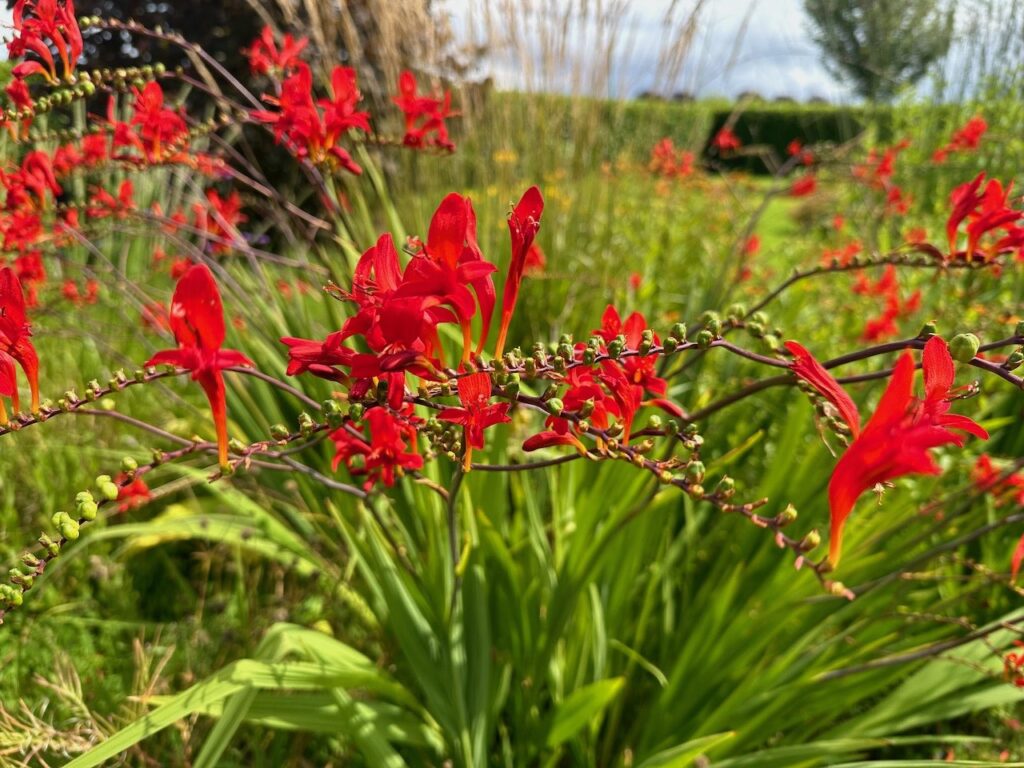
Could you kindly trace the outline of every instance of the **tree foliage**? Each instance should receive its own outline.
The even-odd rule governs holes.
[[[824,64],[833,75],[851,84],[858,94],[870,100],[890,101],[902,85],[916,83],[928,70],[929,66],[944,56],[949,48],[952,36],[954,16],[952,6],[947,7],[936,0],[805,0],[805,9],[811,21],[811,35],[824,54]]]

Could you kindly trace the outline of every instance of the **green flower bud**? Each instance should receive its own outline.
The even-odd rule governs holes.
[[[705,311],[700,318],[700,324],[716,336],[720,334],[721,328],[721,319],[717,312],[711,311]]]
[[[671,337],[664,339],[662,345],[663,350],[664,354],[673,354],[678,348],[678,341]]]
[[[558,398],[552,398],[546,402],[547,410],[553,415],[558,416],[562,413],[564,406],[563,401]]]
[[[797,545],[800,552],[807,553],[813,550],[819,546],[821,542],[821,537],[817,529],[811,529]]]
[[[703,498],[705,494],[705,490],[702,485],[698,484],[694,484],[689,486],[687,492],[690,497],[695,500],[699,500]]]
[[[617,359],[623,351],[625,346],[622,340],[618,338],[611,341],[607,346],[608,355],[613,359]]]
[[[82,519],[88,521],[92,521],[96,519],[98,511],[98,505],[94,502],[90,501],[79,504],[76,509],[78,516]]]
[[[351,403],[348,410],[348,415],[350,419],[356,422],[360,421],[365,411],[365,409],[363,405],[359,403]]]
[[[80,534],[80,527],[78,521],[70,519],[70,518],[59,527],[60,534],[63,538],[69,541],[74,541],[78,539]]]
[[[662,417],[657,414],[653,414],[648,418],[647,429],[658,430],[662,429],[663,422]]]
[[[709,330],[705,329],[698,333],[696,339],[698,346],[703,349],[709,348],[716,336]]]
[[[704,464],[699,461],[694,461],[686,466],[686,476],[687,480],[693,483],[700,483],[704,478],[706,469]]]
[[[775,523],[779,528],[789,525],[797,519],[798,515],[797,510],[790,503],[786,508],[779,513],[775,518]]]
[[[135,458],[128,456],[124,456],[121,461],[121,471],[130,475],[135,473],[138,468],[138,464]]]
[[[94,501],[93,495],[88,491],[83,491],[76,494],[75,501],[76,505],[78,505]]]
[[[725,311],[730,320],[739,321],[747,314],[746,306],[741,303],[737,303],[732,305]]]
[[[933,321],[927,321],[921,328],[917,337],[924,339],[929,338],[938,333],[937,324]]]
[[[56,557],[60,552],[60,544],[56,542],[47,534],[42,534],[38,539],[39,544],[44,548],[51,557]]]
[[[679,342],[684,342],[687,335],[687,328],[685,324],[681,322],[677,322],[672,327],[670,331],[670,337]]]
[[[270,426],[270,431],[271,437],[275,440],[285,440],[289,435],[289,430],[284,424],[276,423]]]
[[[953,359],[965,363],[970,362],[978,352],[980,345],[980,341],[977,336],[971,333],[964,333],[956,335],[952,338],[949,344],[949,352]]]
[[[1018,348],[1011,353],[1007,358],[1004,364],[1004,368],[1008,370],[1014,370],[1024,364],[1024,349]]]

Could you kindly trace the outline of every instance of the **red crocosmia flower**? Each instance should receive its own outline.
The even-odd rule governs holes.
[[[335,66],[332,72],[331,78],[332,90],[332,100],[321,99],[318,103],[324,112],[324,123],[326,130],[325,142],[332,146],[344,132],[350,129],[356,129],[366,132],[370,131],[369,112],[356,110],[356,106],[362,97],[357,87],[355,70],[350,67]]]
[[[25,297],[25,305],[30,308],[37,306],[37,290],[46,280],[45,266],[39,251],[31,251],[20,255],[15,258],[13,265],[17,278],[21,281]]]
[[[1024,653],[1015,653],[1011,652],[1006,654],[1004,658],[1004,674],[1007,680],[1011,682],[1017,687],[1024,688]],[[1024,641],[1015,640],[1013,645],[1019,648],[1024,648]]]
[[[12,79],[4,89],[7,96],[15,107],[19,109],[32,109],[34,106],[29,89],[26,83],[23,79]]]
[[[275,75],[286,74],[296,67],[300,55],[308,43],[308,38],[304,37],[296,39],[290,34],[284,34],[280,49],[276,46],[273,31],[269,26],[265,26],[261,33],[243,53],[248,57],[251,71],[255,75]]]
[[[937,165],[945,162],[949,155],[958,152],[977,149],[983,136],[987,132],[988,124],[981,116],[974,116],[961,128],[954,132],[949,142],[943,147],[935,151],[932,159]]]
[[[135,209],[133,185],[131,179],[126,179],[120,185],[117,199],[104,188],[94,188],[92,197],[86,209],[87,215],[93,218],[100,219],[111,217],[122,219]]]
[[[199,203],[193,205],[196,229],[203,232],[210,242],[209,247],[210,252],[216,255],[224,254],[231,250],[233,243],[242,239],[238,232],[238,225],[245,223],[248,219],[242,211],[242,200],[237,190],[222,198],[216,189],[210,188],[205,191],[206,205]]]
[[[535,241],[528,250],[524,266],[524,276],[538,276],[544,274],[547,262],[546,255]]]
[[[513,210],[508,220],[511,242],[511,258],[503,292],[502,312],[495,357],[500,357],[504,349],[508,328],[514,311],[529,250],[539,229],[544,204],[542,196],[538,188],[534,186],[527,190]]]
[[[450,141],[445,120],[458,114],[450,109],[451,93],[446,91],[441,99],[418,95],[415,75],[409,71],[402,71],[399,80],[399,96],[392,100],[405,115],[405,134],[402,141],[407,147],[418,148],[434,146],[453,152],[456,146]]]
[[[752,234],[744,243],[742,251],[744,256],[751,257],[756,256],[759,252],[761,248],[761,238],[756,234]]]
[[[1023,230],[1015,223],[1024,217],[1024,212],[1008,207],[1012,184],[1005,189],[997,179],[989,180],[983,192],[980,188],[986,177],[983,171],[971,181],[956,187],[951,194],[952,209],[947,222],[946,232],[949,245],[949,256],[956,257],[990,260],[1000,253],[1016,250]],[[1000,230],[1006,233],[1003,238],[982,249],[981,238],[988,233]],[[967,227],[967,245],[965,251],[958,250],[959,229],[965,219],[969,220]]]
[[[0,396],[11,398],[14,412],[21,410],[15,372],[15,361],[23,370],[30,386],[32,412],[39,410],[38,357],[30,339],[31,330],[26,313],[26,303],[19,278],[11,268],[4,267],[0,272]],[[0,423],[8,424],[8,415],[0,399]]]
[[[817,188],[817,182],[816,178],[813,174],[808,173],[793,182],[790,188],[789,195],[796,197],[811,195]]]
[[[586,456],[587,450],[585,446],[578,437],[570,433],[560,433],[553,431],[543,431],[525,440],[522,446],[524,452],[530,452],[542,449],[548,447],[568,445],[575,447],[580,454]]]
[[[724,154],[732,152],[739,149],[743,144],[738,136],[734,133],[730,127],[726,126],[718,131],[711,143],[720,153]]]
[[[13,27],[16,35],[8,44],[9,58],[19,58],[30,52],[42,61],[28,60],[15,66],[13,73],[16,78],[23,78],[34,73],[41,74],[54,85],[60,82],[51,50],[51,46],[56,49],[63,65],[64,74],[69,75],[74,72],[76,63],[83,51],[83,41],[72,0],[66,0],[62,5],[55,0],[18,0],[13,7]]]
[[[674,175],[676,170],[676,148],[671,138],[664,138],[653,147],[648,169],[653,173],[669,177]]]
[[[308,65],[300,61],[293,66],[295,71],[282,82],[279,96],[264,95],[263,100],[276,107],[277,111],[256,110],[251,113],[252,119],[272,126],[276,142],[283,144],[301,158],[309,158],[313,163],[335,162],[351,173],[359,176],[361,169],[346,151],[336,143],[344,131],[351,129],[369,130],[368,113],[355,111],[355,104],[362,97],[356,86],[354,69],[336,66],[332,74],[333,100],[320,100],[319,104],[326,111],[322,116],[312,96],[313,83],[311,70]]]
[[[172,300],[169,322],[178,345],[177,349],[159,352],[147,361],[145,365],[172,365],[192,371],[192,379],[199,382],[208,397],[216,426],[219,461],[224,466],[228,460],[228,444],[225,388],[222,373],[223,368],[235,366],[254,366],[252,362],[239,351],[220,348],[225,338],[224,316],[220,295],[214,278],[208,266],[197,264],[189,268],[178,282]]]
[[[643,281],[643,277],[641,273],[637,272],[634,272],[629,275],[628,282],[630,287],[634,292],[638,291],[641,286]]]
[[[1011,582],[1016,581],[1021,565],[1024,560],[1024,535],[1019,540],[1012,555],[1011,564]],[[1018,685],[1024,686],[1024,682],[1022,682],[1018,678]]]
[[[954,378],[954,365],[946,344],[939,336],[933,336],[926,343],[923,354],[925,392],[924,399],[913,397],[914,359],[909,349],[900,356],[886,390],[869,422],[861,430],[855,406],[836,380],[802,347],[794,342],[788,342],[787,347],[796,357],[792,369],[797,376],[806,381],[835,406],[850,428],[854,439],[838,461],[829,484],[831,523],[829,560],[835,567],[839,564],[844,526],[859,496],[877,485],[910,474],[939,474],[941,470],[929,453],[931,449],[948,444],[963,447],[964,438],[957,430],[987,440],[987,432],[968,417],[949,413],[951,390]]]
[[[369,492],[378,481],[389,487],[394,485],[396,478],[406,470],[417,470],[423,467],[423,457],[416,452],[417,433],[415,425],[419,420],[413,415],[411,405],[406,404],[397,417],[381,406],[369,409],[366,418],[369,428],[369,439],[362,436],[349,426],[342,427],[330,434],[336,448],[332,465],[335,470],[343,461],[352,476],[368,476],[363,488]]]
[[[630,350],[637,350],[642,342],[643,332],[647,327],[646,319],[640,312],[632,312],[623,323],[617,309],[612,305],[608,305],[602,317],[602,327],[593,332],[609,343],[621,334],[625,337],[625,349]],[[658,395],[665,395],[667,387],[666,381],[656,375],[656,357],[633,355],[617,361],[623,368],[629,382]],[[655,333],[652,338],[654,344],[660,344],[660,340]]]
[[[159,333],[166,331],[170,331],[170,322],[168,310],[164,304],[160,302],[152,302],[143,306],[141,313],[141,317],[143,326]]]
[[[438,414],[438,419],[464,426],[465,448],[463,464],[464,471],[470,471],[472,460],[472,450],[484,448],[484,430],[494,424],[510,422],[508,414],[510,403],[504,402],[491,404],[491,380],[489,374],[483,371],[459,377],[457,384],[461,408],[444,408]]]
[[[13,107],[24,114],[20,122],[14,120],[4,121],[13,140],[17,141],[23,136],[27,137],[28,132],[31,127],[33,120],[34,104],[28,87],[24,80],[19,78],[13,78],[4,90]]]
[[[115,481],[119,488],[117,499],[119,512],[124,513],[144,505],[152,498],[149,487],[141,477],[137,477],[128,482],[128,476],[122,473],[118,475]]]
[[[188,128],[180,112],[165,107],[163,90],[158,82],[150,81],[141,91],[135,90],[134,114],[130,122],[131,126],[137,126],[143,143],[143,150],[148,161],[152,163],[163,160],[165,151],[187,134]]]
[[[800,154],[803,148],[802,141],[797,138],[789,142],[786,149],[787,155],[794,157]]]
[[[25,207],[47,208],[47,196],[56,197],[62,193],[62,189],[57,182],[51,157],[45,151],[33,150],[26,153],[19,168],[12,172],[0,172],[0,180],[7,192],[5,206],[7,210],[14,210]]]
[[[93,166],[98,165],[106,161],[108,157],[108,143],[106,133],[93,133],[85,136],[81,139],[81,149],[84,165],[89,166]]]
[[[492,276],[496,268],[483,258],[476,240],[476,219],[470,200],[453,193],[445,197],[432,218],[425,247],[408,264],[395,297],[421,296],[437,304],[450,307],[460,324],[463,335],[463,361],[467,360],[473,349],[471,337],[471,324],[479,303],[482,320],[481,337],[475,349],[481,350],[489,332],[496,296]],[[475,302],[469,287],[477,294]]]
[[[887,192],[886,201],[886,212],[892,214],[905,215],[909,210],[911,202],[911,198],[905,194],[901,188],[893,184]]]

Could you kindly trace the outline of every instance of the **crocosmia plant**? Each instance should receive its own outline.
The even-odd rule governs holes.
[[[344,23],[345,55],[336,51],[316,3],[264,28],[239,51],[212,51],[160,26],[77,13],[71,0],[16,0],[7,37],[0,223],[0,519],[9,575],[0,587],[0,764],[24,765],[622,766],[759,766],[1024,764],[1017,707],[1024,693],[1020,567],[1024,557],[1024,446],[1020,434],[1024,315],[1020,302],[1024,207],[1018,190],[1021,106],[1007,97],[963,111],[900,105],[850,137],[801,131],[798,107],[709,114],[702,103],[650,104],[585,128],[578,121],[591,101],[470,88],[447,70],[382,59]],[[146,56],[115,68],[89,61],[111,39]],[[400,11],[364,4],[382,35]]]

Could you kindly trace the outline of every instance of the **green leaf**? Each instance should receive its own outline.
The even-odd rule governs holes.
[[[606,709],[619,694],[625,682],[624,678],[619,677],[598,681],[576,690],[560,703],[554,713],[546,739],[547,746],[551,748],[558,746],[572,737]]]
[[[696,758],[718,745],[735,737],[736,731],[730,731],[696,738],[671,748],[659,752],[642,761],[636,768],[683,768],[689,765]]]

